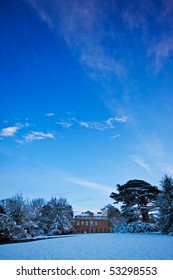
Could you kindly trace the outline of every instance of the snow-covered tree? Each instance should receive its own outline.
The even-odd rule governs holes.
[[[22,194],[18,194],[12,198],[8,198],[0,201],[0,241],[14,239],[31,238],[35,236],[42,235],[52,235],[72,233],[73,229],[73,222],[74,224],[72,206],[68,204],[67,200],[64,198],[53,198],[47,202],[40,198],[31,200],[31,202],[24,200]]]
[[[162,191],[160,195],[159,196],[160,216],[160,221],[161,231],[164,233],[169,233],[173,232],[173,180],[172,178],[165,175],[161,182]]]
[[[58,198],[60,199],[55,198],[51,198],[51,199],[47,204],[43,206],[42,211],[42,220],[44,229],[46,233],[50,235],[54,235],[68,233],[72,232],[73,228],[73,213],[71,205],[70,206],[65,198]]]
[[[42,226],[42,218],[41,213],[42,209],[45,204],[46,203],[44,199],[40,198],[34,198],[36,199],[32,199],[31,202],[27,202],[25,206],[27,210],[27,218],[24,224],[24,228],[26,229],[28,233],[31,237],[45,234]]]
[[[23,197],[21,193],[17,194],[12,198],[8,198],[3,202],[4,204],[5,210],[6,208],[6,213],[15,221],[17,225],[21,225],[24,221],[26,216],[25,205],[25,203]]]
[[[5,214],[5,209],[3,205],[0,205],[0,214]]]
[[[9,215],[5,214],[2,214],[1,212],[0,217],[0,241],[5,242],[3,241],[7,241],[14,237],[14,231],[12,231],[16,228],[16,224]]]
[[[151,213],[156,209],[157,205],[157,198],[160,191],[159,190],[156,186],[153,186],[146,182],[142,180],[138,180],[134,179],[136,180],[131,180],[126,183],[127,184],[121,185],[117,184],[117,193],[112,192],[110,196],[112,198],[115,200],[115,203],[121,203],[121,207],[122,213],[127,223],[139,221],[145,222],[149,222],[150,220],[150,213]]]
[[[6,214],[5,207],[1,204],[0,205],[0,241],[3,240],[8,240],[10,237],[10,232],[9,227],[10,229],[10,224],[8,220],[8,216]],[[0,202],[1,203],[2,203],[2,201]]]
[[[117,226],[123,219],[121,213],[119,209],[110,204],[107,205],[101,209],[104,214],[108,217],[109,221],[109,227],[111,232],[115,232],[114,231]]]
[[[24,227],[24,223],[26,222],[27,218],[27,212],[25,208],[25,202],[24,202],[22,194],[17,194],[16,196],[2,200],[1,199],[0,205],[1,203],[1,210],[3,206],[4,212],[5,213],[1,213],[0,216],[1,237],[3,239],[19,239],[28,237],[27,231]]]
[[[74,223],[73,214],[72,206],[68,204],[67,200],[64,198],[60,198],[58,201],[58,214],[57,218],[58,224],[58,230],[63,234],[71,233],[73,230]]]

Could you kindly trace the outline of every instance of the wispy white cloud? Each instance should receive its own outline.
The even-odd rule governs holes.
[[[0,133],[0,137],[4,138],[5,137],[11,137],[15,136],[20,129],[30,126],[29,125],[28,123],[17,123],[13,126],[6,127],[1,129]]]
[[[26,2],[27,2],[36,10],[38,14],[40,19],[44,22],[51,28],[53,28],[53,24],[54,25],[51,17],[48,12],[48,10],[47,12],[44,8],[44,2],[46,1],[42,1],[42,4],[40,1],[34,0],[26,0]],[[50,1],[51,3],[51,0]]]
[[[47,133],[35,131],[34,131],[30,133],[25,136],[24,138],[26,142],[31,142],[37,140],[51,139],[55,138],[54,134],[52,133]]]
[[[94,77],[100,77],[100,75],[105,77],[110,74],[118,76],[124,75],[126,71],[124,65],[115,56],[109,55],[109,52],[105,49],[104,40],[108,38],[115,43],[116,43],[113,35],[112,34],[113,30],[109,15],[110,13],[108,1],[102,1],[101,8],[100,7],[100,1],[96,0],[80,1],[81,0],[65,1],[61,0],[55,1],[50,0],[48,3],[46,1],[32,0],[27,0],[37,12],[40,18],[43,22],[47,23],[49,27],[60,34],[72,52],[78,59],[80,63],[87,71],[87,73]],[[111,1],[111,13],[116,12],[116,5]],[[110,30],[107,29],[108,25]]]
[[[139,5],[139,3],[138,0],[136,1],[128,1],[124,7],[122,13],[122,17],[125,24],[127,28],[132,29],[130,30],[136,29],[142,27],[142,30],[145,32],[146,29],[148,24],[147,19],[147,15],[151,13],[152,10],[153,12],[154,6],[152,2],[153,1],[141,1]]]
[[[163,172],[167,174],[171,174],[169,175],[173,176],[173,165],[166,163],[160,163],[159,166],[162,171]]]
[[[72,183],[78,185],[82,187],[86,187],[91,189],[100,191],[107,195],[111,195],[110,194],[113,190],[113,189],[106,185],[104,185],[97,183],[86,180],[80,178],[72,177],[68,177],[67,180]]]
[[[82,2],[77,0],[73,0],[71,3],[63,2],[59,9],[60,13],[61,23],[60,27],[64,38],[71,51],[78,55],[81,65],[88,68],[88,70],[92,72],[93,77],[97,77],[104,76],[109,74],[113,74],[119,76],[124,75],[125,71],[125,68],[119,60],[114,56],[110,56],[106,50],[103,43],[104,39],[108,37],[112,40],[112,35],[105,28],[105,22],[108,22],[107,16],[110,14],[105,12],[108,8],[106,1],[102,1],[102,9],[100,9],[100,2],[97,0],[91,0]],[[112,13],[115,7],[112,4]],[[109,25],[110,23],[110,17],[109,19]]]
[[[128,121],[128,117],[127,116],[124,116],[120,117],[116,117],[115,119],[117,122],[124,123]]]
[[[24,123],[18,122],[20,123],[17,123],[13,126],[6,127],[2,129],[1,128],[0,135],[0,140],[2,140],[8,137],[14,138],[16,142],[21,143],[23,143],[23,141],[19,139],[18,138],[18,134],[19,130],[23,130],[21,129],[29,127],[29,123]]]
[[[158,73],[161,69],[163,66],[169,59],[173,54],[173,37],[169,37],[161,40],[156,43],[154,43],[152,47],[149,50],[148,54],[152,57],[153,61],[153,65],[156,73]]]
[[[109,128],[111,128],[103,122],[89,121],[78,121],[76,122],[80,125],[79,126],[90,129],[102,131],[107,130]]]
[[[79,125],[82,127],[89,128],[91,127],[90,123],[85,121],[79,121]]]
[[[0,133],[0,136],[3,137],[11,137],[15,135],[20,128],[19,126],[10,126],[12,127],[7,127],[2,129]]]
[[[50,117],[56,116],[55,115],[55,113],[46,113],[45,116]]]
[[[64,128],[69,128],[75,125],[77,125],[84,128],[89,129],[97,130],[102,131],[114,128],[116,125],[116,123],[124,123],[128,121],[128,117],[127,116],[123,116],[121,117],[112,117],[106,120],[102,121],[88,121],[80,120],[74,117],[65,119],[66,120],[61,119],[57,124],[62,126]]]
[[[55,123],[61,126],[65,129],[72,127],[74,124],[73,119],[66,119],[64,120],[62,119],[59,121]]]
[[[117,118],[112,117],[105,121],[105,123],[109,126],[107,127],[113,128],[114,127],[114,123],[116,119]]]
[[[117,135],[110,136],[110,139],[116,139],[121,136],[119,135],[121,134],[115,134]]]
[[[159,136],[154,136],[150,134],[151,135],[145,136],[147,135],[143,135],[141,142],[141,144],[140,148],[152,158],[155,162],[159,162],[163,160],[166,156],[166,153],[164,145],[161,140]]]
[[[141,143],[138,147],[138,151],[140,149],[142,152],[146,154],[150,161],[150,165],[152,165],[152,170],[152,171],[157,170],[157,172],[167,173],[169,174],[173,174],[173,160],[172,162],[173,155],[172,151],[169,146],[166,145],[163,140],[162,137],[157,136],[150,133],[147,137],[146,133],[141,139]],[[146,167],[150,172],[151,170],[151,169],[149,165],[147,165],[143,160],[142,164],[146,165]],[[132,157],[133,161],[136,157],[138,161],[142,158],[136,156]]]
[[[143,168],[148,172],[150,172],[150,168],[148,164],[145,163],[144,159],[140,158],[142,157],[135,156],[131,156],[131,159],[136,163]]]
[[[16,136],[17,133],[21,130],[25,128],[27,128],[31,125],[28,123],[23,123],[19,122],[21,123],[17,123],[13,126],[11,126],[1,129],[0,134],[1,140],[2,140],[7,137],[12,137],[17,136],[15,137],[15,141],[18,143],[23,144],[27,142],[31,142],[37,140],[51,139],[55,138],[55,135],[52,133],[46,133],[39,131],[34,131],[27,133],[27,131],[22,132]]]

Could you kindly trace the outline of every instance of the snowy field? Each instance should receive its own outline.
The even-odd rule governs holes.
[[[3,260],[71,260],[135,260],[173,260],[173,237],[171,236],[144,234],[86,234],[82,235],[76,235],[60,236],[56,238],[36,241],[32,242],[10,244],[0,245],[0,259]]]

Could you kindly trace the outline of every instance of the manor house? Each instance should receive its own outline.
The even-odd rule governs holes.
[[[108,233],[109,231],[109,221],[107,217],[101,212],[97,212],[97,214],[92,213],[94,212],[87,211],[75,216],[75,233]]]

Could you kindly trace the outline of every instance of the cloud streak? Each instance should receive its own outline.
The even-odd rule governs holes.
[[[70,176],[67,180],[72,183],[78,185],[82,187],[84,187],[95,190],[100,191],[105,194],[107,195],[111,195],[109,194],[111,193],[113,189],[106,185],[104,185],[97,183],[85,180],[80,178],[71,177]]]
[[[110,139],[116,139],[120,137],[120,134],[115,134],[117,135],[110,136]]]
[[[144,171],[150,172],[150,168],[141,157],[136,156],[132,156],[131,159],[141,167],[144,169],[146,170]]]

